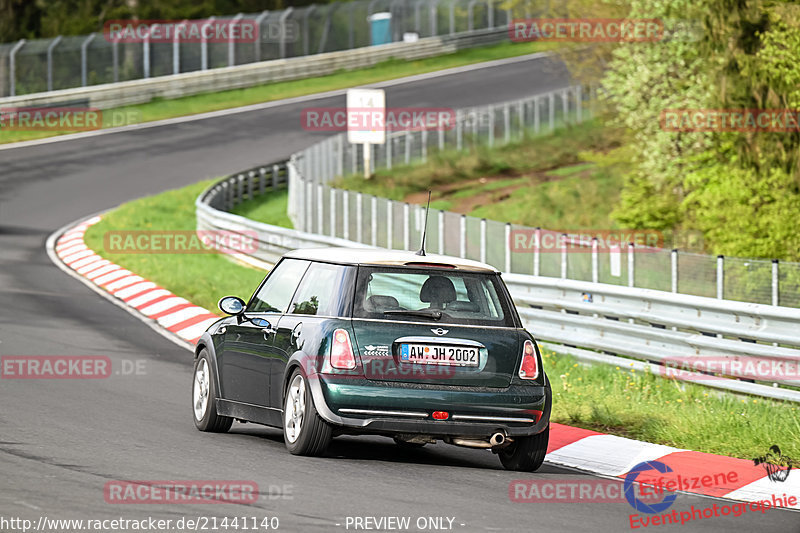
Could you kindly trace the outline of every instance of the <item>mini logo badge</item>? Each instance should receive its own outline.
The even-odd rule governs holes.
[[[432,328],[431,331],[435,334],[439,336],[445,335],[450,331],[442,328]]]

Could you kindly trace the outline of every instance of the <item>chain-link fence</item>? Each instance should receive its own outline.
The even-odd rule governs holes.
[[[606,230],[595,236],[588,229],[581,235],[508,224],[432,209],[428,224],[427,251],[486,262],[505,272],[588,281],[748,302],[800,308],[800,263],[717,257],[668,248],[631,243],[627,238],[631,232]],[[353,191],[332,189],[328,184],[339,176],[363,173],[364,160],[362,146],[347,143],[346,134],[339,134],[314,145],[294,156],[298,182],[290,195],[290,212],[297,229],[388,248],[414,250],[419,248],[424,215],[421,206],[374,197]],[[409,131],[389,133],[385,145],[368,145],[374,168],[390,168],[394,165],[425,161],[438,151],[467,149],[478,144],[498,145],[550,132],[568,125],[576,125],[591,117],[595,90],[574,86],[517,101],[456,112],[454,127],[437,131]]]
[[[151,21],[146,27],[131,21],[119,21],[122,30],[108,24],[102,32],[78,36],[59,36],[51,39],[21,40],[15,43],[0,44],[0,97],[18,95],[176,74],[263,61],[344,50],[410,39],[507,26],[513,17],[540,13],[550,4],[543,0],[532,1],[517,14],[505,9],[498,0],[355,0],[298,8],[211,18],[200,21],[165,21],[160,25]],[[378,35],[371,17],[377,13],[390,13],[388,28]],[[229,28],[249,26],[258,30],[236,36]],[[193,38],[187,37],[193,28],[202,30]],[[221,38],[208,28],[223,30]]]

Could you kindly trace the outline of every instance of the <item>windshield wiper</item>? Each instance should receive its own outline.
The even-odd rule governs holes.
[[[383,312],[384,315],[402,315],[415,316],[427,318],[431,318],[438,321],[442,318],[443,314],[441,311],[412,310],[388,310]]]

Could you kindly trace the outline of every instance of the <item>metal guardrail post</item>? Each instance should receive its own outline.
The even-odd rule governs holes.
[[[392,149],[395,138],[389,135],[386,140],[385,151],[386,149],[386,168],[392,170]]]
[[[322,184],[318,183],[316,186],[317,228],[316,232],[321,235],[324,234],[324,193]]]
[[[409,203],[405,202],[403,206],[403,250],[410,250],[410,208]]]
[[[520,139],[524,138],[525,130],[525,102],[520,101],[518,104],[518,108],[519,132],[519,137]]]
[[[344,173],[344,136],[340,134],[337,138],[337,167],[336,172],[338,176],[342,176]]]
[[[540,102],[538,96],[534,98],[534,131],[536,134],[540,133]]]
[[[554,131],[555,125],[555,110],[554,93],[550,92],[548,95],[549,117],[549,128],[550,132]]]
[[[493,2],[492,0],[488,0],[487,3],[488,26],[488,28],[494,28],[494,9]]]
[[[229,22],[228,51],[228,66],[235,66],[235,51],[234,26],[243,18],[243,13],[239,13]]]
[[[180,40],[179,36],[182,28],[185,27],[189,20],[184,20],[175,27],[175,33],[173,37],[173,74],[180,74]]]
[[[567,279],[568,269],[567,244],[567,236],[564,232],[561,236],[561,270],[560,275],[561,279]]]
[[[255,18],[255,23],[258,33],[257,38],[254,43],[254,62],[261,62],[261,46],[262,42],[261,31],[261,24],[265,18],[269,15],[269,10],[265,10]]]
[[[485,218],[480,219],[480,261],[484,263],[486,262],[487,246],[486,237],[487,239],[487,222]]]
[[[459,258],[466,258],[466,215],[462,214],[460,217],[459,230]]]
[[[443,210],[439,210],[437,218],[438,220],[438,253],[444,256],[445,250],[444,243],[445,213]]]
[[[450,0],[449,9],[449,34],[452,35],[455,33],[455,6],[456,0]]]
[[[724,255],[717,255],[716,272],[716,295],[717,299],[724,299]]]
[[[152,28],[148,31],[143,39],[142,44],[143,73],[143,78],[146,79],[150,77],[151,68],[150,47],[150,34],[153,28],[159,25],[154,24]]]
[[[635,287],[635,274],[634,251],[634,243],[630,242],[628,245],[628,287]]]
[[[428,144],[427,140],[428,134],[427,130],[422,129],[421,134],[421,151],[422,161],[425,162],[427,161],[427,144]]]
[[[407,131],[405,135],[405,163],[406,165],[410,164],[411,156],[411,138],[412,140],[411,134]]]
[[[212,16],[207,19],[205,23],[201,27],[201,70],[208,70],[208,41],[206,31],[210,24],[214,21],[216,17]]]
[[[351,1],[348,5],[348,22],[349,20],[348,29],[348,48],[351,49],[355,48],[354,37],[354,26],[355,22],[353,13],[356,3]]]
[[[489,122],[488,129],[488,146],[493,148],[494,144],[495,115],[494,108],[490,108],[488,111]]]
[[[46,53],[47,61],[47,90],[48,92],[53,90],[53,80],[52,63],[53,65],[52,57],[54,48],[62,41],[63,37],[59,35],[48,45]]]
[[[317,8],[316,4],[310,4],[306,9],[303,15],[303,24],[304,28],[303,43],[303,49],[304,55],[310,55],[310,24],[309,20],[311,13]]]
[[[508,103],[506,103],[503,108],[504,120],[504,143],[509,143],[510,139],[510,132],[511,128],[510,123],[510,107]]]
[[[504,243],[505,257],[504,272],[509,273],[511,272],[511,246],[510,242],[511,230],[511,224],[506,222],[505,227]]]
[[[391,200],[387,200],[387,244],[386,248],[390,250],[393,249],[393,210],[394,202]]]
[[[349,191],[344,190],[342,193],[342,215],[343,228],[342,235],[345,240],[349,240],[349,198],[350,194]]]
[[[277,165],[273,165],[272,170],[272,181],[271,186],[273,191],[277,190],[278,186],[278,180],[280,172],[280,167]]]
[[[536,226],[534,234],[535,241],[534,245],[533,266],[533,276],[540,276],[540,265],[541,243],[541,228]]]
[[[678,250],[673,248],[670,255],[671,259],[671,292],[676,293],[678,292]]]
[[[593,237],[591,247],[592,283],[598,283],[599,277],[599,260],[598,245],[598,241],[597,237]]]
[[[16,55],[26,42],[26,39],[20,39],[14,46],[9,53],[9,78],[10,82],[9,91],[10,96],[16,96]]]
[[[561,94],[562,98],[562,111],[563,115],[562,122],[566,125],[569,121],[569,93],[570,93],[569,89],[564,89]]]
[[[371,205],[371,216],[370,220],[371,232],[371,246],[377,247],[378,220],[377,209],[377,196],[372,196],[370,201]]]
[[[456,117],[456,149],[460,152],[463,148],[463,127],[464,129],[463,120],[463,115],[457,112]]]
[[[429,0],[430,6],[429,18],[431,31],[431,36],[438,36],[438,5],[440,0]]]
[[[279,54],[281,59],[285,59],[286,55],[286,20],[293,11],[293,7],[287,7],[280,16],[279,20],[280,28]]]
[[[363,243],[363,211],[362,213],[363,205],[363,195],[360,191],[356,195],[356,239],[358,243]]]
[[[779,306],[779,260],[775,259],[772,262],[771,282],[772,294],[771,300],[773,306]]]
[[[575,87],[576,109],[576,120],[578,124],[582,123],[582,112],[583,104],[582,88],[580,84]]]
[[[307,207],[307,214],[305,224],[309,231],[312,227],[313,218],[312,220],[312,212],[313,188],[313,183],[310,181],[306,182]]]
[[[336,237],[336,189],[332,188],[330,190],[330,237]]]
[[[478,0],[470,0],[468,4],[468,31],[474,31],[474,6]]]

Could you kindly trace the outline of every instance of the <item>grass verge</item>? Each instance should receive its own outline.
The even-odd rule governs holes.
[[[157,99],[145,104],[123,107],[104,111],[110,115],[135,117],[134,124],[225,109],[351,87],[493,60],[519,56],[555,48],[554,43],[516,43],[510,42],[492,46],[463,50],[450,54],[417,60],[392,59],[368,68],[339,72],[329,75],[292,81],[273,83],[249,88],[197,95],[169,100]],[[67,131],[26,131],[0,130],[0,143],[16,142],[72,133]]]
[[[765,454],[771,445],[778,444],[788,457],[800,457],[800,413],[796,404],[726,394],[694,384],[671,381],[655,375],[605,366],[584,366],[571,357],[543,350],[543,362],[552,384],[554,401],[552,421],[666,445],[748,459]],[[191,230],[195,228],[194,200],[210,181],[129,202],[106,214],[101,222],[88,229],[86,243],[101,255],[208,309],[216,309],[216,302],[223,295],[249,296],[263,276],[262,272],[235,264],[224,256],[207,254],[110,254],[103,250],[103,234],[110,230],[147,230],[166,229]],[[241,204],[239,212],[252,212],[260,206]],[[275,215],[277,201],[265,213]]]

